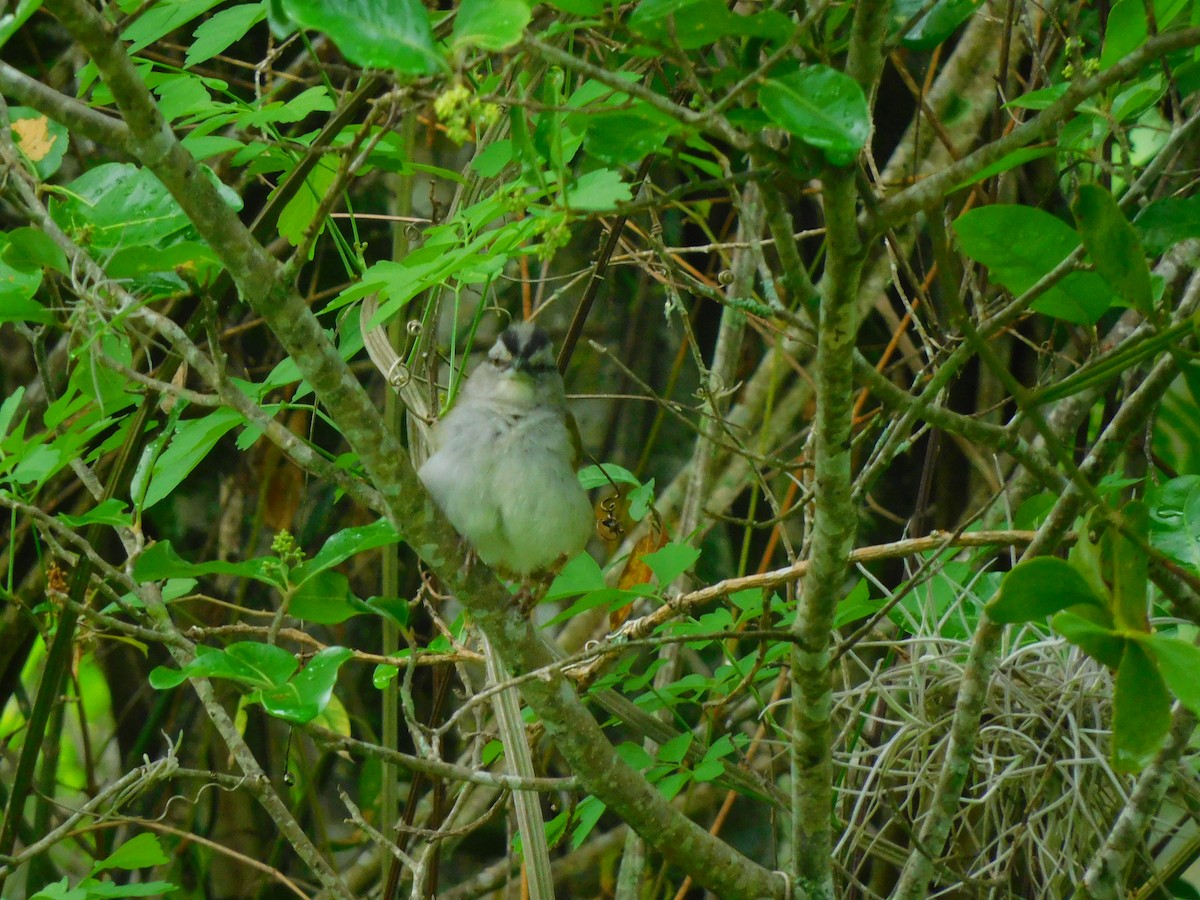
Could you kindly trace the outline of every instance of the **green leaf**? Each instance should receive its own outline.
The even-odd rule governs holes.
[[[342,664],[354,655],[348,648],[334,646],[325,648],[318,652],[299,674],[286,684],[259,692],[258,698],[268,713],[289,722],[302,725],[310,721],[322,712],[329,703],[339,670]]]
[[[1194,644],[1180,639],[1157,634],[1139,636],[1138,641],[1148,649],[1157,664],[1158,670],[1169,690],[1182,704],[1194,713],[1200,714],[1200,648]]]
[[[15,8],[0,18],[0,49],[4,46],[8,41],[42,5],[42,0],[19,0]]]
[[[568,116],[567,124],[574,124],[576,115],[586,116],[584,144],[588,154],[609,165],[634,165],[647,156],[661,150],[682,127],[674,118],[642,101],[635,101],[626,109],[603,111],[590,107],[585,112]]]
[[[156,689],[164,690],[176,687],[191,677],[203,678],[214,677],[225,678],[253,686],[257,684],[254,669],[239,660],[216,648],[198,645],[194,659],[180,669],[173,669],[161,666],[157,667],[150,672],[148,679],[149,684]]]
[[[174,2],[163,2],[154,4],[142,15],[136,18],[122,33],[122,39],[130,44],[126,49],[128,53],[133,54],[186,24],[218,4],[222,0],[174,0]]]
[[[1126,639],[1111,628],[1111,620],[1105,611],[1093,607],[1079,606],[1074,610],[1057,613],[1051,620],[1051,627],[1065,639],[1079,647],[1088,655],[1114,671],[1119,666]]]
[[[683,731],[660,746],[657,756],[659,762],[674,764],[679,764],[685,759],[687,751],[690,747],[694,738],[693,734],[689,731]]]
[[[970,185],[1038,159],[1053,155],[1057,151],[1052,147],[1025,147],[1007,154],[1000,159],[982,169],[972,177],[954,186],[953,191],[959,190]]]
[[[1152,296],[1150,271],[1135,230],[1126,219],[1112,195],[1102,187],[1091,183],[1080,187],[1073,211],[1083,243],[1100,274],[1125,301],[1142,312],[1150,312],[1152,305]]]
[[[1133,223],[1144,247],[1150,254],[1157,255],[1184,240],[1200,237],[1200,195],[1191,197],[1163,199],[1149,205],[1138,214]]]
[[[605,590],[607,586],[600,566],[589,554],[583,553],[568,562],[556,576],[545,596],[546,600],[558,599],[596,591]]]
[[[730,11],[723,0],[642,0],[628,20],[630,29],[652,44],[689,50],[700,48],[728,35],[743,35],[783,41],[794,33],[796,27],[787,17],[775,10],[766,10],[750,15],[740,15]]]
[[[1081,244],[1078,234],[1063,222],[1045,211],[1027,206],[997,204],[969,211],[955,221],[954,228],[963,252],[988,268],[991,278],[1016,295],[1024,293],[1059,264]],[[1094,324],[1116,299],[1102,277],[1092,272],[1072,272],[1038,297],[1032,304],[1033,310],[1078,324]]]
[[[700,554],[700,550],[687,544],[673,542],[652,553],[643,556],[642,560],[654,573],[660,586],[665,588],[694,565]]]
[[[1038,557],[1017,565],[1003,578],[998,596],[986,606],[987,613],[993,620],[1003,623],[1018,623],[1039,620],[1069,607],[1083,604],[1105,608],[1105,602],[1096,595],[1083,577],[1066,561],[1051,557]]]
[[[918,50],[928,50],[941,44],[953,34],[961,24],[969,18],[981,4],[981,0],[938,0],[905,34],[901,42],[905,47]],[[925,6],[925,0],[896,0],[892,5],[891,21],[897,31]]]
[[[1149,529],[1151,544],[1175,560],[1195,571],[1200,573],[1200,475],[1186,475],[1172,479],[1149,493],[1148,500],[1150,511]]]
[[[451,47],[455,52],[472,46],[491,51],[504,50],[520,41],[531,18],[530,3],[525,0],[463,0],[458,4],[451,41]]]
[[[351,62],[362,67],[391,69],[403,74],[421,76],[445,67],[445,63],[435,51],[432,32],[427,12],[420,0],[282,0],[282,9],[298,26],[325,32]]]
[[[279,588],[283,587],[280,561],[274,557],[262,557],[238,563],[221,561],[214,561],[203,563],[191,563],[183,559],[173,548],[170,541],[159,541],[147,548],[135,561],[132,574],[135,580],[142,582],[156,581],[172,578],[219,574],[250,578]]]
[[[38,228],[24,227],[15,229],[7,233],[7,243],[0,251],[0,259],[6,264],[21,271],[36,272],[48,268],[64,274],[68,274],[69,266],[66,254],[45,232]]]
[[[491,178],[497,176],[513,159],[513,148],[511,140],[505,139],[491,143],[481,149],[471,161],[470,166],[481,178]]]
[[[856,81],[843,73],[824,65],[813,65],[786,76],[768,79],[759,89],[759,100],[762,107],[774,122],[809,145],[821,149],[827,161],[836,166],[850,165],[864,145],[870,130],[870,117],[866,99]]]
[[[294,655],[280,647],[255,641],[245,641],[231,644],[224,651],[227,657],[239,663],[249,671],[254,684],[267,686],[283,684],[296,670],[299,664]]]
[[[338,168],[336,158],[331,156],[323,158],[314,165],[306,176],[302,186],[281,210],[278,221],[278,230],[294,246],[300,245],[321,203],[336,180]],[[320,223],[319,230],[324,228],[324,223]]]
[[[31,272],[17,269],[0,259],[0,324],[7,322],[30,322],[48,324],[54,320],[51,312],[32,298],[43,280],[41,271]],[[7,246],[6,236],[0,234],[0,249]]]
[[[329,537],[319,551],[293,571],[292,580],[298,584],[313,576],[342,562],[359,553],[396,543],[403,540],[389,521],[382,518],[369,525],[346,528]]]
[[[550,5],[566,13],[581,16],[594,16],[600,14],[604,9],[609,0],[550,0]]]
[[[49,118],[43,113],[27,107],[15,106],[9,108],[10,131],[13,140],[22,156],[32,165],[39,178],[48,179],[58,171],[68,146],[68,130],[65,126]]]
[[[578,849],[598,823],[606,808],[605,804],[593,796],[589,796],[579,803],[575,810],[576,824],[572,833],[571,846],[573,850]]]
[[[1153,660],[1138,641],[1127,641],[1117,673],[1114,694],[1113,735],[1112,755],[1114,768],[1121,772],[1139,772],[1154,756],[1165,740],[1170,724],[1170,696]]]
[[[1118,0],[1108,11],[1103,49],[1099,61],[1101,70],[1107,69],[1144,43],[1148,35],[1144,0]]]
[[[71,196],[51,202],[50,211],[55,221],[69,234],[76,236],[85,246],[109,250],[121,247],[153,245],[190,226],[188,218],[166,189],[150,171],[128,163],[106,163],[90,169],[66,187]]]
[[[251,27],[266,18],[266,8],[263,2],[232,6],[217,13],[196,28],[193,34],[193,41],[186,54],[184,68],[188,68],[221,53],[247,33]]]
[[[1141,547],[1122,532],[1112,529],[1113,589],[1113,613],[1117,627],[1130,631],[1149,632],[1147,601],[1148,573],[1148,557]],[[1134,500],[1124,504],[1119,512],[1126,528],[1143,541],[1148,541],[1149,512],[1145,502]]]
[[[308,622],[327,625],[340,623],[356,615],[370,612],[369,608],[352,593],[348,578],[339,572],[323,571],[307,579],[293,594],[288,607],[288,614]]]
[[[244,422],[240,412],[222,407],[200,418],[181,421],[177,426],[175,433],[166,449],[154,463],[145,495],[142,499],[141,510],[147,510],[171,494],[213,449],[219,440],[234,427]]]
[[[95,863],[92,869],[92,875],[107,869],[117,868],[131,870],[167,864],[171,861],[163,851],[158,839],[154,834],[142,833],[126,841],[115,851],[106,858]]]
[[[116,498],[110,498],[103,501],[87,512],[76,516],[64,514],[59,514],[57,518],[72,528],[78,528],[95,523],[105,524],[115,526],[130,526],[132,522],[132,517],[124,502]]]
[[[566,200],[569,208],[586,211],[605,211],[614,209],[618,204],[632,200],[630,188],[622,179],[619,173],[611,169],[598,169],[580,176],[567,192]]]
[[[180,241],[165,247],[133,247],[116,251],[109,259],[106,270],[111,277],[122,279],[140,279],[155,273],[173,273],[186,274],[190,281],[206,285],[220,269],[220,262],[208,244],[197,241]]]
[[[629,484],[640,487],[641,482],[631,471],[613,463],[606,463],[601,465],[588,465],[578,471],[578,479],[585,490],[590,490],[613,483],[618,484]]]

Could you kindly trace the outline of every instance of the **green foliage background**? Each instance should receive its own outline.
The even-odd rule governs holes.
[[[0,883],[5,897],[482,896],[498,890],[544,896],[815,896],[1196,896],[1195,715],[1200,714],[1200,376],[1195,357],[1200,290],[1200,3],[1176,0],[724,4],[721,0],[473,0],[436,9],[414,0],[18,0],[0,21],[0,595]],[[435,511],[414,475],[430,421],[453,401],[461,376],[507,321],[533,316],[554,334],[590,461],[579,477],[597,498],[598,538],[549,583],[532,623]]]

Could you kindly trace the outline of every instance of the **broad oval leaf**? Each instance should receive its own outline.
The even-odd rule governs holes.
[[[1149,531],[1151,544],[1175,560],[1195,571],[1200,571],[1200,475],[1184,475],[1166,482],[1150,493],[1148,500],[1150,511]]]
[[[349,61],[364,67],[386,68],[408,75],[425,75],[445,66],[444,60],[435,52],[432,31],[425,7],[419,0],[281,0],[284,11],[299,26],[325,32]]]
[[[1045,211],[1028,206],[997,204],[969,211],[958,218],[954,224],[961,248],[968,256],[987,267],[991,278],[1016,295],[1024,293],[1058,265],[1080,245],[1079,235],[1063,222]],[[1095,324],[1116,298],[1102,277],[1093,272],[1072,272],[1039,296],[1030,307],[1036,311],[1078,324]]]
[[[329,703],[340,666],[354,654],[350,649],[335,646],[325,648],[317,653],[302,671],[288,682],[259,692],[258,699],[269,714],[296,724],[306,724],[322,712]]]
[[[503,50],[519,42],[531,17],[531,5],[525,0],[462,0],[456,11],[451,47],[456,51],[469,47],[478,47],[484,50],[497,51]]]
[[[1151,204],[1140,212],[1133,223],[1142,244],[1150,254],[1158,254],[1184,240],[1200,237],[1200,195],[1183,198],[1167,198]]]
[[[1143,768],[1163,744],[1170,725],[1170,696],[1153,660],[1137,641],[1128,641],[1115,678],[1112,753],[1114,769],[1125,772],[1136,772]]]
[[[1003,579],[998,596],[986,606],[991,619],[1003,623],[1022,623],[1041,619],[1072,606],[1083,604],[1105,608],[1105,602],[1096,595],[1085,579],[1066,561],[1052,557],[1040,557],[1017,564]]]
[[[10,131],[15,145],[22,155],[33,167],[40,178],[47,179],[58,171],[68,147],[68,128],[31,108],[14,106],[9,108]]]
[[[1072,208],[1082,240],[1099,273],[1130,305],[1143,312],[1150,312],[1152,304],[1151,275],[1136,231],[1126,219],[1112,195],[1099,185],[1090,184],[1080,186],[1076,202]]]
[[[1138,638],[1143,646],[1147,648],[1157,663],[1158,670],[1171,693],[1186,707],[1194,713],[1200,714],[1200,648],[1194,644],[1180,639],[1162,635],[1153,634]]]
[[[979,0],[937,0],[914,24],[903,36],[901,43],[910,49],[925,50],[938,46],[953,34],[961,24],[967,20],[981,4]],[[901,28],[915,15],[929,4],[924,0],[895,0],[892,6],[892,23],[895,29]]]
[[[858,83],[844,73],[823,65],[812,65],[786,76],[768,79],[759,90],[760,105],[774,122],[806,143],[821,150],[829,163],[836,166],[849,166],[867,141],[870,131],[870,117],[866,99]]]
[[[1089,656],[1113,670],[1119,666],[1126,639],[1112,630],[1110,617],[1105,612],[1092,607],[1080,606],[1074,611],[1065,611],[1055,614],[1051,621],[1054,631],[1081,649]],[[1104,624],[1079,613],[1094,613]]]

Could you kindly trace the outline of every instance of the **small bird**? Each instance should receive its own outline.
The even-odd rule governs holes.
[[[575,475],[581,454],[578,432],[566,406],[563,381],[557,369],[550,337],[533,323],[523,322],[504,330],[485,360],[471,373],[454,408],[435,425],[432,434],[432,453],[419,470],[419,476],[452,525],[465,537],[482,561],[506,574],[522,578],[545,573],[583,549],[595,525],[591,503]]]

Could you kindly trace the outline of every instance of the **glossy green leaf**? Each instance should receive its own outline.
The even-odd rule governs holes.
[[[1078,234],[1063,222],[1045,211],[1026,206],[998,204],[969,211],[955,220],[954,227],[962,250],[973,259],[987,267],[990,277],[1016,295],[1024,293],[1058,265],[1081,244]],[[1080,324],[1095,324],[1116,298],[1104,279],[1092,272],[1074,272],[1067,275],[1037,298],[1031,306],[1035,311]]]
[[[420,0],[282,0],[282,10],[300,27],[323,31],[335,43],[348,60],[359,66],[390,69],[406,75],[426,75],[446,65],[435,50],[428,14]]]
[[[1200,573],[1200,475],[1184,475],[1166,482],[1148,494],[1150,538],[1152,545],[1178,562]]]
[[[1111,619],[1106,612],[1095,607],[1077,606],[1074,610],[1059,612],[1052,617],[1051,625],[1055,632],[1080,648],[1089,656],[1113,670],[1119,666],[1126,639],[1113,630]]]
[[[1108,11],[1103,49],[1101,53],[1099,63],[1101,69],[1107,69],[1144,43],[1148,35],[1145,4],[1143,0],[1117,0]]]
[[[492,51],[504,50],[520,41],[531,18],[531,4],[525,0],[462,0],[457,7],[450,47],[456,51],[471,47]]]
[[[245,641],[231,644],[224,651],[226,656],[244,666],[251,674],[252,683],[266,686],[283,684],[295,672],[299,664],[294,655],[278,646],[255,641]]]
[[[131,870],[167,864],[171,861],[163,851],[157,837],[150,833],[141,833],[126,841],[110,855],[94,864],[92,874],[108,869],[116,868]]]
[[[329,537],[320,550],[309,559],[295,569],[292,575],[293,582],[298,584],[318,573],[337,565],[359,553],[396,543],[402,540],[390,522],[382,518],[369,525],[346,528]]]
[[[107,250],[156,244],[188,227],[190,221],[162,184],[150,171],[127,163],[105,163],[90,169],[67,186],[70,194],[66,199],[55,200],[50,206],[51,216],[68,234],[76,236],[85,246]]]
[[[1158,670],[1169,690],[1181,703],[1194,713],[1200,714],[1200,648],[1193,643],[1164,635],[1152,634],[1139,638],[1140,643],[1146,648],[1157,663]]]
[[[282,576],[279,559],[272,557],[261,557],[238,563],[217,560],[204,563],[191,563],[179,556],[169,541],[159,541],[147,548],[134,562],[133,577],[140,582],[157,581],[169,578],[190,577],[218,574],[249,578],[278,587],[282,587]]]
[[[585,490],[591,490],[605,485],[618,484],[627,484],[638,486],[642,483],[632,472],[622,466],[612,463],[605,463],[601,465],[591,465],[583,467],[578,474],[578,479]]]
[[[586,116],[586,128],[584,146],[589,155],[606,164],[633,166],[646,156],[663,149],[671,138],[680,131],[681,127],[677,120],[641,101],[636,101],[625,109],[610,111],[598,111],[591,109],[581,114]],[[568,116],[568,123],[574,121]]]
[[[980,0],[938,0],[903,36],[901,43],[910,49],[927,50],[937,46],[948,38],[982,5]],[[892,5],[891,20],[894,28],[899,29],[927,5],[925,0],[895,0]]]
[[[730,11],[727,4],[720,0],[642,0],[629,18],[629,28],[647,41],[658,46],[673,47],[690,50],[705,46],[727,35],[754,33],[761,37],[776,37],[781,40],[789,36],[795,28],[788,19],[777,13],[768,17],[761,13],[756,16],[742,16]]]
[[[9,108],[10,134],[18,150],[27,162],[32,165],[39,178],[48,179],[59,170],[69,143],[68,130],[65,126],[49,118],[43,113],[28,107],[14,106]]]
[[[69,266],[66,254],[45,232],[38,228],[25,227],[15,229],[7,233],[7,242],[0,250],[0,261],[19,270],[33,272],[48,268],[64,274],[68,273]]]
[[[1083,243],[1100,274],[1125,301],[1142,312],[1149,312],[1152,305],[1152,295],[1150,271],[1135,230],[1126,219],[1112,195],[1099,185],[1089,184],[1080,186],[1076,201],[1072,208]]]
[[[304,621],[325,625],[338,624],[354,616],[371,611],[352,592],[347,577],[339,572],[323,571],[307,579],[293,594],[288,607],[289,614]]]
[[[1066,561],[1051,557],[1038,557],[1018,564],[1003,578],[998,596],[986,606],[988,614],[995,621],[1005,623],[1018,623],[1039,620],[1072,606],[1083,604],[1104,607],[1104,602],[1092,589],[1084,578]]]
[[[830,164],[840,166],[850,165],[865,143],[870,131],[870,117],[866,100],[858,83],[844,73],[823,65],[812,65],[786,76],[767,79],[759,89],[759,100],[762,107],[774,122],[809,145],[820,149]]]
[[[1183,240],[1200,238],[1200,195],[1183,198],[1168,198],[1152,203],[1139,213],[1133,223],[1143,245],[1150,254],[1158,255]]]
[[[193,34],[193,41],[186,54],[184,67],[188,68],[196,64],[207,60],[226,50],[231,44],[245,36],[251,27],[266,18],[265,3],[259,2],[232,6],[216,13],[196,28]]]
[[[179,670],[161,666],[157,667],[150,672],[148,679],[150,685],[156,689],[163,690],[173,688],[181,684],[190,677],[205,678],[213,677],[229,679],[251,686],[258,684],[254,669],[234,657],[219,649],[201,645],[196,647],[196,657]]]
[[[296,724],[305,724],[321,713],[329,703],[340,666],[354,654],[350,649],[335,646],[325,648],[318,652],[299,673],[287,683],[258,692],[257,698],[269,714]]]
[[[1127,641],[1117,673],[1114,692],[1112,755],[1114,768],[1123,772],[1138,772],[1148,763],[1163,744],[1170,725],[1170,696],[1153,660],[1139,642]]]

